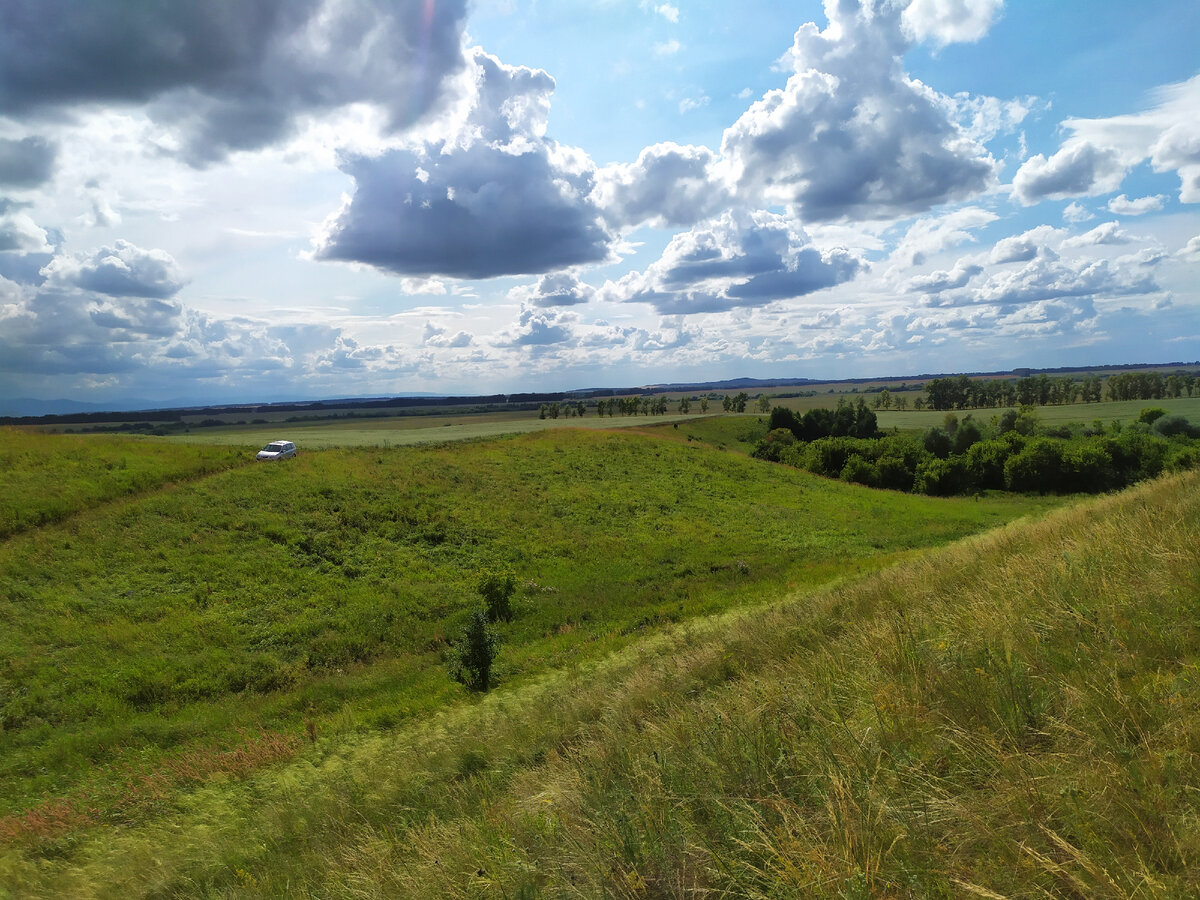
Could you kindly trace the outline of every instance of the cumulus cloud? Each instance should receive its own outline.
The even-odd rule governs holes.
[[[1025,262],[1041,256],[1053,259],[1057,257],[1057,253],[1050,247],[1050,243],[1060,241],[1064,232],[1047,225],[1040,225],[1021,234],[1002,239],[994,245],[990,255],[990,263],[1001,264],[1016,262]]]
[[[1129,243],[1131,239],[1127,232],[1123,231],[1117,221],[1111,221],[1102,224],[1080,235],[1065,239],[1061,245],[1068,248],[1101,245],[1119,245]]]
[[[1003,6],[1003,0],[913,0],[904,11],[902,20],[906,33],[919,41],[930,41],[940,46],[962,42],[977,42],[987,33]]]
[[[1159,210],[1163,208],[1163,199],[1161,195],[1155,195],[1132,199],[1127,198],[1123,193],[1117,197],[1110,200],[1107,207],[1109,211],[1117,215],[1136,216]]]
[[[545,275],[532,285],[523,285],[512,288],[507,295],[509,299],[528,306],[543,308],[571,306],[587,303],[595,294],[595,288],[581,281],[573,274],[564,272]]]
[[[25,210],[23,205],[0,198],[0,254],[11,252],[19,254],[42,254],[54,252],[47,231],[39,226]]]
[[[732,197],[713,176],[716,155],[706,147],[663,143],[644,148],[634,163],[610,165],[597,171],[593,199],[602,210],[607,221],[615,228],[627,228],[648,224],[654,227],[689,226],[716,213],[730,204]]]
[[[1116,189],[1124,177],[1125,167],[1119,154],[1111,148],[1102,148],[1086,142],[1073,142],[1049,157],[1039,153],[1027,160],[1016,173],[1013,183],[1017,200],[1026,205],[1032,205],[1046,198],[1061,199],[1072,196],[1103,194]]]
[[[1200,234],[1191,238],[1183,248],[1179,251],[1178,255],[1187,260],[1196,262],[1200,262]]]
[[[784,88],[770,91],[724,132],[721,149],[731,177],[745,201],[792,205],[803,221],[882,218],[919,213],[943,202],[965,198],[986,188],[993,181],[997,163],[952,120],[947,99],[904,73],[901,60],[910,44],[901,31],[901,13],[895,5],[845,1],[825,4],[830,25],[822,32],[811,22],[796,31],[793,46],[782,60],[793,72]]]
[[[993,222],[999,217],[992,212],[976,207],[963,207],[938,217],[924,217],[914,222],[897,244],[891,256],[892,262],[897,266],[922,265],[927,257],[951,247],[977,240],[971,232]]]
[[[803,296],[850,280],[864,267],[863,261],[844,249],[817,250],[806,234],[787,218],[764,211],[745,214],[728,213],[673,237],[660,258],[643,272],[633,272],[616,282],[609,282],[602,291],[604,299],[651,304],[661,313],[676,315],[762,306],[775,301]]]
[[[959,260],[951,271],[938,270],[927,275],[915,276],[907,281],[902,288],[903,292],[939,293],[946,290],[962,288],[972,279],[983,272],[983,266]]]
[[[54,284],[71,285],[82,289],[116,297],[134,297],[164,299],[172,296],[184,286],[185,279],[174,259],[164,251],[155,249],[145,250],[123,240],[118,240],[113,247],[103,247],[88,255],[64,255],[55,257],[40,273]]]
[[[1080,223],[1094,218],[1094,214],[1078,203],[1073,202],[1063,209],[1063,219],[1070,223]]]
[[[995,272],[976,287],[957,292],[949,292],[924,298],[928,304],[954,306],[979,304],[1005,306],[1015,306],[1071,298],[1106,298],[1153,293],[1160,290],[1152,275],[1134,266],[1113,263],[1106,259],[1095,260],[1082,258],[1068,260],[1038,256],[1016,270],[1008,269]]]
[[[440,348],[462,348],[472,345],[474,335],[462,330],[450,335],[445,327],[435,325],[431,322],[426,322],[422,342],[425,346]]]
[[[41,185],[52,177],[58,152],[57,144],[38,136],[29,136],[19,140],[0,138],[0,186],[11,188],[29,188]]]
[[[503,275],[540,273],[608,258],[610,237],[591,198],[595,168],[584,154],[543,138],[552,78],[539,70],[508,66],[477,50],[478,95],[466,129],[455,141],[392,150],[377,156],[354,155],[344,158],[341,168],[355,179],[355,193],[326,224],[312,253],[315,259],[357,262],[405,276],[443,276],[480,279]]]
[[[466,0],[264,0],[249,4],[235,0],[183,3],[94,5],[65,0],[9,4],[0,33],[0,106],[8,115],[25,117],[91,103],[144,105],[153,119],[173,130],[184,158],[198,166],[221,158],[231,151],[263,147],[286,135],[300,116],[359,102],[372,103],[385,110],[392,128],[404,127],[426,114],[440,97],[447,79],[463,68],[462,37]]]
[[[1189,203],[1200,202],[1200,121],[1194,113],[1200,106],[1200,78],[1199,74],[1188,81],[1159,89],[1153,96],[1156,105],[1142,113],[1097,119],[1067,119],[1062,126],[1072,133],[1060,150],[1048,158],[1039,154],[1026,161],[1014,177],[1015,194],[1021,202],[1030,205],[1043,199],[1085,195],[1092,196],[1117,190],[1129,168],[1148,160],[1157,172],[1176,171],[1181,181],[1179,200]]]
[[[527,307],[522,309],[516,327],[499,333],[493,341],[493,345],[497,347],[538,349],[574,341],[574,336],[571,325],[576,318],[560,311]]]

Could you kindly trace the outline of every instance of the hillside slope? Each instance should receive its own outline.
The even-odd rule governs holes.
[[[93,834],[58,861],[2,857],[1,881],[17,895],[155,895],[375,897],[675,896],[689,892],[758,897],[976,896],[1185,897],[1200,883],[1200,478],[1191,472],[966,540],[817,595],[669,629],[608,658],[458,707],[411,728],[318,746],[303,761],[237,785],[214,784],[191,795],[168,821]]]

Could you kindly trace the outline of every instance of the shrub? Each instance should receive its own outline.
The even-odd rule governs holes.
[[[953,440],[945,429],[935,426],[929,428],[924,434],[922,440],[924,448],[930,453],[939,458],[944,460],[949,457],[953,446]]]
[[[796,442],[795,435],[787,428],[771,428],[766,437],[759,441],[752,452],[752,456],[759,459],[778,462],[784,449],[793,446]]]
[[[991,440],[976,443],[970,446],[965,456],[965,462],[968,480],[976,490],[1001,489],[1005,488],[1005,464],[1014,449],[1009,442],[1001,440]]]
[[[1063,468],[1069,490],[1095,493],[1107,490],[1115,486],[1117,481],[1111,456],[1104,448],[1091,442],[1069,445],[1063,453]]]
[[[1152,432],[1163,437],[1185,436],[1191,438],[1200,438],[1200,426],[1195,426],[1189,423],[1187,419],[1179,415],[1165,415],[1155,419],[1152,424]]]
[[[841,472],[840,477],[842,481],[870,486],[877,486],[879,482],[879,469],[873,464],[856,453],[851,454]]]
[[[1137,421],[1149,425],[1153,425],[1158,419],[1167,415],[1169,411],[1160,407],[1148,407],[1141,410],[1138,417]]]
[[[478,584],[477,589],[485,604],[487,617],[490,622],[511,621],[513,617],[513,610],[511,600],[516,588],[515,576],[510,572],[493,572],[485,575]]]
[[[1047,493],[1063,489],[1061,446],[1057,442],[1044,438],[1030,440],[1022,450],[1009,458],[1005,464],[1005,482],[1008,489],[1013,491]]]
[[[936,496],[947,496],[963,492],[966,485],[966,469],[961,456],[949,459],[932,458],[920,463],[914,477],[913,492]]]
[[[903,458],[895,456],[884,456],[879,458],[876,464],[878,476],[878,485],[883,488],[907,492],[912,490],[915,476],[915,466],[911,468]]]
[[[498,640],[494,631],[489,627],[487,614],[481,609],[473,612],[460,640],[455,648],[456,664],[455,678],[472,690],[486,692],[490,688],[492,664],[498,652]]]
[[[981,441],[983,436],[980,426],[968,415],[957,427],[953,434],[953,446],[955,455],[965,453],[971,446]]]

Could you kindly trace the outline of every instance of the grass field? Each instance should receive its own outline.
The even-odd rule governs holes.
[[[15,896],[556,897],[560,896],[935,897],[1178,897],[1194,895],[1200,869],[1200,475],[1190,472],[909,557],[893,568],[817,590],[799,586],[782,595],[758,585],[755,606],[661,627],[607,656],[585,655],[476,699],[388,728],[321,734],[291,759],[269,768],[207,778],[160,801],[159,813],[115,828],[79,829],[48,852],[12,848],[0,857],[0,882]],[[749,477],[740,457],[628,435],[604,436],[604,460],[634,447],[693,456],[708,469]],[[539,468],[587,436],[576,433],[478,445],[511,469],[514,447],[537,448]],[[828,497],[856,521],[874,517],[859,493]],[[796,481],[806,505],[811,483]]]
[[[1051,426],[1077,423],[1089,424],[1098,419],[1107,426],[1114,422],[1128,424],[1136,421],[1140,412],[1147,407],[1160,407],[1175,415],[1181,415],[1193,422],[1200,422],[1200,397],[1189,398],[1090,403],[1059,406],[1051,405],[1035,407],[1038,417],[1042,424]],[[930,410],[912,411],[881,410],[876,410],[879,428],[886,429],[914,430],[942,424],[947,412]],[[954,410],[954,414],[960,419],[969,414],[986,423],[1001,413],[1003,409]]]
[[[0,838],[55,842],[75,828],[153,818],[177,791],[292,757],[309,737],[386,731],[467,696],[445,671],[445,654],[473,605],[480,572],[509,568],[521,582],[516,620],[501,627],[500,681],[511,686],[627,645],[665,625],[877,569],[915,552],[1051,507],[1058,500],[998,495],[980,500],[945,500],[874,492],[723,452],[705,444],[629,432],[559,429],[520,437],[409,447],[340,449],[311,452],[283,465],[249,464],[118,496],[97,494],[60,521],[9,536],[0,550]],[[133,447],[184,449],[177,443],[90,437],[85,444],[99,458]],[[36,456],[48,471],[63,470],[83,439],[38,437],[63,448]],[[757,424],[750,416],[706,425],[710,437]]]
[[[177,443],[221,445],[258,448],[275,439],[293,440],[303,449],[322,449],[336,447],[391,447],[492,438],[504,435],[533,433],[567,428],[597,430],[606,430],[641,426],[647,423],[647,417],[633,416],[599,417],[592,415],[577,418],[539,419],[535,412],[464,415],[416,416],[303,425],[293,424],[211,427],[167,438]],[[655,416],[651,421],[672,423],[697,419],[696,415]]]

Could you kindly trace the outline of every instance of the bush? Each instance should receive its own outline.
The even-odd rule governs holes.
[[[876,464],[878,476],[878,485],[883,488],[907,492],[912,490],[915,476],[915,466],[911,468],[903,458],[895,456],[884,456],[879,458]]]
[[[1166,409],[1158,407],[1148,407],[1141,410],[1138,417],[1137,421],[1148,425],[1152,425],[1160,418],[1165,416],[1169,413]]]
[[[495,633],[488,625],[488,617],[484,610],[480,609],[472,613],[461,639],[455,647],[456,665],[455,678],[472,690],[486,692],[490,688],[492,664],[498,652],[498,640]]]
[[[1195,426],[1189,423],[1187,419],[1179,415],[1165,415],[1155,419],[1152,424],[1152,433],[1165,437],[1183,436],[1190,438],[1200,438],[1200,426]]]
[[[968,480],[976,490],[986,490],[991,489],[1002,490],[1005,486],[1005,464],[1013,451],[1012,445],[1008,441],[996,440],[974,443],[966,453],[965,462]]]
[[[936,496],[947,496],[964,492],[967,482],[965,465],[961,456],[949,459],[932,458],[925,461],[919,465],[915,474],[913,488],[913,492]]]
[[[772,428],[765,437],[757,443],[751,455],[756,458],[776,462],[780,461],[782,452],[786,448],[793,446],[796,442],[796,436],[787,428]]]
[[[879,484],[879,471],[876,466],[856,453],[849,457],[840,474],[840,479],[844,481],[873,487]]]
[[[923,435],[922,442],[926,451],[943,460],[948,458],[953,448],[953,440],[945,429],[935,426],[929,428]]]
[[[1068,484],[1068,489],[1072,491],[1096,493],[1104,491],[1116,486],[1117,481],[1111,456],[1104,448],[1090,442],[1069,445],[1063,453],[1063,468]]]
[[[972,446],[982,440],[982,432],[979,425],[968,415],[957,427],[953,434],[953,453],[958,454],[963,454]]]
[[[1008,489],[1013,491],[1046,493],[1061,490],[1064,486],[1063,481],[1061,448],[1059,444],[1047,438],[1038,438],[1028,442],[1022,450],[1009,458],[1005,464],[1005,482]]]
[[[477,589],[486,606],[487,617],[490,622],[511,621],[513,617],[511,599],[515,591],[516,583],[512,572],[493,572],[485,575],[478,584]]]

